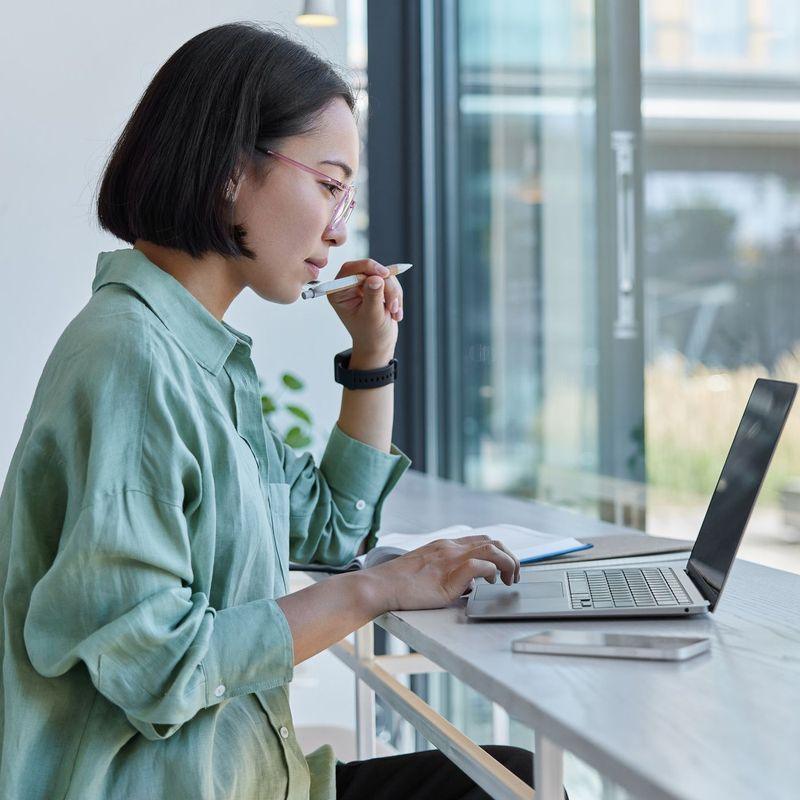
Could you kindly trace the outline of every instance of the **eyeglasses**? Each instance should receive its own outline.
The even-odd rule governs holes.
[[[313,168],[277,152],[256,147],[258,151],[284,162],[325,180],[331,186],[342,192],[342,196],[335,208],[329,227],[332,229],[341,224],[345,224],[349,218],[355,205],[356,186],[345,184]]]

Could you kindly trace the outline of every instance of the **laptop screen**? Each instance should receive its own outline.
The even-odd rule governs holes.
[[[688,563],[687,571],[709,603],[709,610],[713,610],[722,591],[727,575],[734,560],[747,523],[797,390],[797,384],[771,380],[757,379],[721,473]]]

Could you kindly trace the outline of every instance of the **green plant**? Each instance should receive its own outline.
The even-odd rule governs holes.
[[[263,415],[266,421],[275,431],[279,433],[276,422],[276,417],[282,414],[288,416],[289,423],[282,435],[283,442],[290,447],[297,450],[307,449],[312,444],[314,432],[312,416],[307,409],[293,402],[287,402],[282,399],[287,392],[295,393],[304,391],[305,385],[303,381],[296,376],[288,372],[281,375],[279,387],[275,393],[264,393],[262,384],[261,404]]]

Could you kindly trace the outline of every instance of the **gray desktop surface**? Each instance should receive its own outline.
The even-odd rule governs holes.
[[[377,623],[508,711],[512,716],[535,729],[538,725],[547,736],[632,792],[634,797],[684,799],[794,798],[800,796],[800,760],[796,756],[800,725],[800,576],[737,560],[716,613],[690,619],[475,622],[465,619],[465,598],[444,609],[394,613],[378,618]],[[382,529],[410,532],[466,522],[473,525],[510,522],[578,538],[634,532],[547,506],[467,489],[460,484],[409,471],[384,505]],[[511,653],[511,639],[550,628],[597,629],[621,632],[704,635],[711,639],[711,652],[682,663],[658,663]],[[564,568],[547,564],[527,567],[523,571]],[[645,560],[672,560],[675,556],[654,556]]]

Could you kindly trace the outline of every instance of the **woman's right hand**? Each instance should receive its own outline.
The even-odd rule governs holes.
[[[372,579],[380,597],[379,606],[384,611],[441,608],[473,588],[475,579],[481,576],[495,584],[498,570],[504,583],[510,586],[519,580],[520,562],[501,542],[486,535],[472,535],[450,540],[437,540],[390,561],[365,570],[363,575]]]

